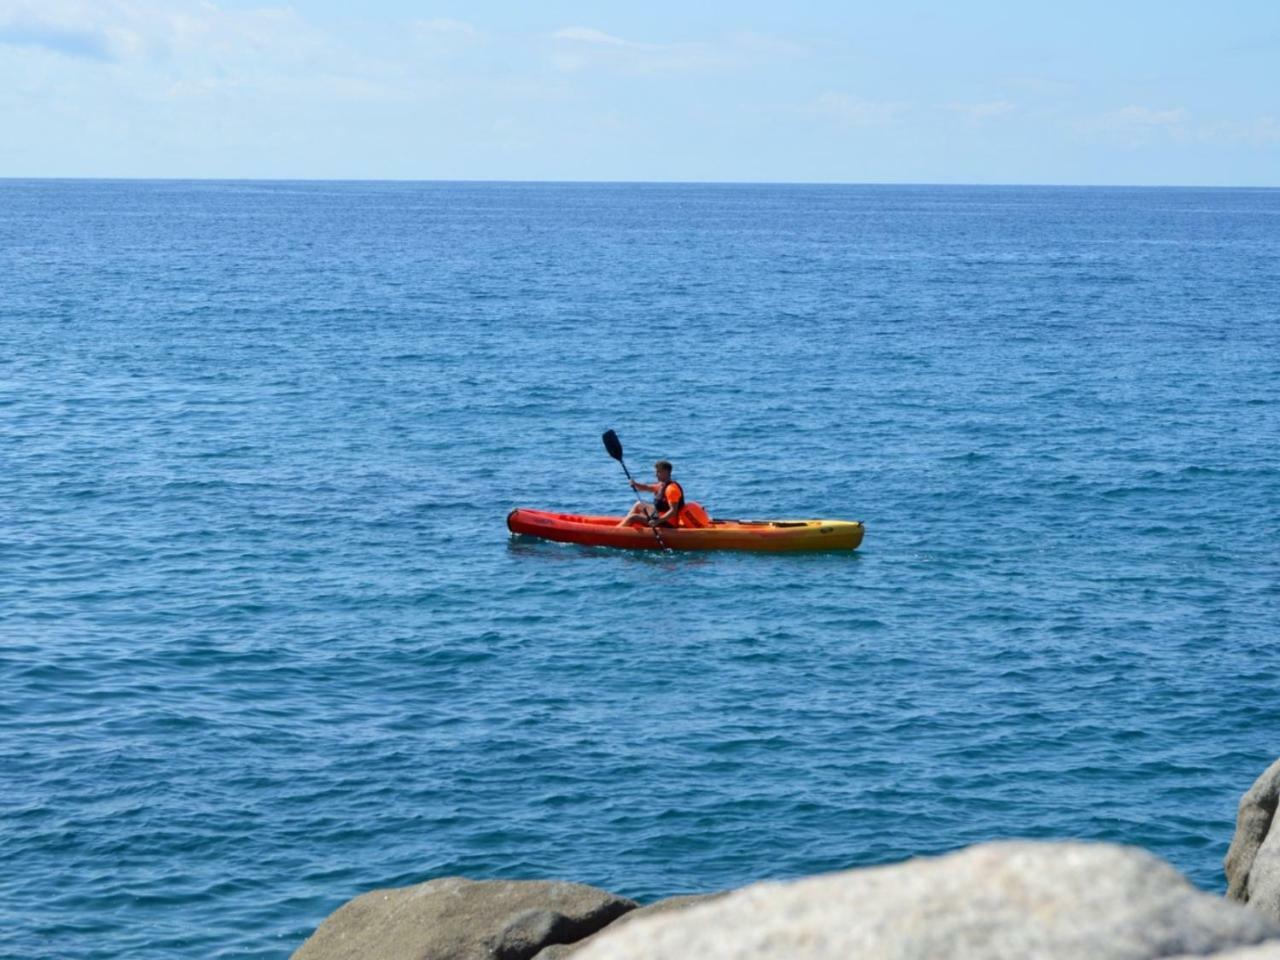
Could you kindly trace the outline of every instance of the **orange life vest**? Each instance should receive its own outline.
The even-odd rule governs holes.
[[[660,484],[655,494],[654,505],[656,512],[660,515],[667,512],[673,505],[676,509],[675,514],[666,522],[673,526],[679,526],[685,503],[683,491],[679,483],[673,480]],[[668,495],[668,491],[674,486],[676,495],[674,505]]]

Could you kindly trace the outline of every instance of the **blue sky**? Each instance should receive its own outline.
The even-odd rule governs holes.
[[[284,4],[189,0],[0,0],[0,176],[349,178],[1251,185],[1280,187],[1280,2],[943,3],[571,2],[516,3],[340,2],[307,0]]]

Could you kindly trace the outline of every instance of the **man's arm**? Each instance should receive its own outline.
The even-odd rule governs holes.
[[[656,525],[670,521],[675,515],[677,512],[674,507],[661,514],[651,517],[651,525]]]
[[[653,517],[651,522],[655,525],[673,520],[678,512],[680,500],[683,498],[683,489],[673,482],[672,485],[676,487],[680,492],[679,497],[669,503],[668,509],[664,512]]]

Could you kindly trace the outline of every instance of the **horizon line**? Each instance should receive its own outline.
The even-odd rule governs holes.
[[[34,176],[0,175],[0,182],[97,183],[199,183],[322,184],[425,184],[605,186],[762,186],[797,187],[869,187],[1069,189],[1192,190],[1280,190],[1280,185],[1249,184],[1224,185],[1175,183],[1161,184],[1111,183],[892,181],[754,180],[702,180],[656,179],[652,180],[570,179],[317,177],[193,177],[171,176]]]

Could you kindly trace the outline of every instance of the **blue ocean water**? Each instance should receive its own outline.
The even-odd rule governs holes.
[[[999,837],[1080,838],[1141,844],[1215,891],[1239,796],[1280,752],[1280,457],[1280,191],[927,187],[0,181],[0,865],[0,954],[26,958],[286,957],[330,911],[361,891],[444,876],[577,879],[643,899],[901,859]],[[721,516],[850,518],[867,522],[866,543],[852,556],[647,555],[509,540],[503,518],[514,505],[621,513],[631,497],[599,437],[617,428],[634,473],[667,456],[690,494]]]

